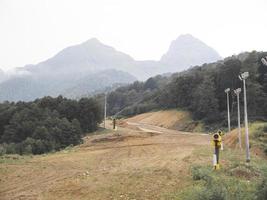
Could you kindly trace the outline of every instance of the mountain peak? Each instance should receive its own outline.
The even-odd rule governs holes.
[[[200,43],[207,46],[206,44],[197,38],[190,34],[181,34],[183,35],[179,35],[176,40],[172,41],[171,45],[175,44],[176,43]]]
[[[195,39],[196,38],[191,35],[192,34],[187,33],[188,34],[183,34],[179,35],[177,39],[183,39],[190,38],[188,39],[193,38]]]
[[[172,41],[172,42],[167,53],[162,56],[161,61],[163,63],[167,64],[173,68],[173,71],[180,71],[185,69],[191,66],[204,64],[204,63],[217,61],[217,60],[221,59],[220,55],[212,48],[210,47],[200,40],[196,38],[190,34],[184,34],[179,36],[176,40]]]
[[[100,42],[101,41],[96,38],[92,38],[90,39],[86,40],[88,41],[83,42],[83,44],[103,44]]]

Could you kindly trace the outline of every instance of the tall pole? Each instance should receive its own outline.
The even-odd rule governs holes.
[[[106,128],[106,116],[107,104],[106,106],[107,102],[107,96],[105,92],[104,103],[104,118],[103,125],[104,123],[104,128]]]
[[[244,98],[244,110],[245,126],[245,130],[246,146],[246,162],[250,162],[250,158],[249,143],[249,138],[248,123],[247,110],[247,106],[246,91],[246,85],[245,78],[243,78],[243,82]]]
[[[225,89],[225,91],[227,95],[227,106],[228,120],[228,132],[229,134],[231,130],[230,121],[230,116],[229,101],[229,96],[230,88],[226,88],[228,89]]]
[[[243,72],[242,74],[238,76],[241,81],[243,81],[244,100],[244,114],[245,128],[245,132],[246,148],[246,162],[250,162],[250,158],[249,143],[249,135],[248,124],[247,107],[246,89],[246,81],[245,81],[249,76],[249,72]]]
[[[241,138],[241,133],[240,118],[240,106],[239,95],[241,91],[241,88],[239,88],[235,90],[234,91],[237,96],[237,109],[238,113],[237,111],[238,117],[238,132],[239,144],[239,148],[242,149]]]

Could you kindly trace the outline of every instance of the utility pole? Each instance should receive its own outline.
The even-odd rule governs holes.
[[[237,96],[237,106],[238,110],[237,108],[238,113],[237,111],[238,117],[238,132],[239,144],[239,148],[242,149],[241,138],[241,134],[240,119],[240,106],[239,99],[239,95],[241,91],[241,88],[238,88],[235,90],[234,91]]]
[[[230,88],[226,88],[228,89],[225,89],[225,93],[227,94],[227,105],[228,119],[228,132],[229,134],[231,130],[230,121],[230,117],[229,102],[229,96]]]
[[[247,106],[246,89],[246,84],[245,80],[249,77],[249,72],[245,72],[243,73],[239,76],[239,78],[242,82],[243,81],[244,100],[244,113],[245,127],[245,131],[246,147],[246,162],[250,162],[250,158],[249,143],[249,136],[248,123],[247,110]]]
[[[106,128],[106,118],[107,104],[106,106],[107,102],[107,95],[105,92],[104,101],[104,118],[103,125],[104,123],[104,128]]]

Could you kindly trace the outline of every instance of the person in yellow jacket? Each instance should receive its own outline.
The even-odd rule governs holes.
[[[222,146],[222,135],[223,135],[222,131],[219,130],[219,131],[213,134],[212,140],[212,144],[214,147],[213,165],[215,170],[218,169],[219,169],[219,153],[220,149]]]

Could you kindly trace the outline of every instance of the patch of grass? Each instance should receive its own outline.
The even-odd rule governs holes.
[[[267,156],[267,123],[265,122],[255,122],[250,125],[250,133],[252,136],[252,144],[253,146],[257,146],[261,148],[265,153]]]
[[[200,148],[193,152],[193,156],[191,159],[195,161],[192,167],[191,165],[191,180],[189,180],[188,186],[181,191],[177,188],[177,191],[168,195],[167,199],[186,200],[258,200],[267,199],[267,161],[264,159],[253,154],[251,156],[251,161],[248,165],[245,161],[245,151],[235,150],[225,147],[225,150],[221,152],[220,158],[221,162],[221,170],[212,170],[212,148],[206,148]]]
[[[266,200],[267,198],[267,178],[266,178],[264,179],[263,179],[261,183],[258,185],[257,189],[257,193],[256,197],[258,197],[255,199],[260,200]]]
[[[193,180],[208,180],[210,177],[210,169],[207,168],[207,167],[196,165],[197,166],[193,166],[191,169],[191,172]]]
[[[11,155],[6,155],[0,156],[0,164],[19,164],[24,163],[28,160],[34,156],[22,156],[15,154],[9,154]]]
[[[204,123],[200,121],[198,122],[197,123],[197,124],[193,131],[194,132],[204,132],[205,131],[204,124]]]

